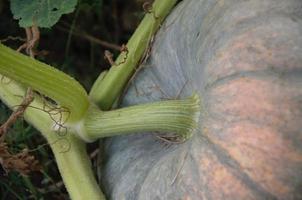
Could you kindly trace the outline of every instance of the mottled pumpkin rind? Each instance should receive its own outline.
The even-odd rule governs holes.
[[[129,90],[123,104],[128,105],[168,98],[176,96],[185,84],[181,96],[189,96],[194,90],[203,97],[203,115],[200,121],[200,129],[191,140],[183,144],[175,145],[167,144],[157,139],[153,134],[147,133],[140,135],[124,136],[106,140],[102,184],[109,199],[145,200],[164,199],[174,200],[183,199],[197,200],[204,199],[302,199],[302,51],[302,0],[228,0],[188,0],[182,2],[169,17],[157,35],[151,56]]]

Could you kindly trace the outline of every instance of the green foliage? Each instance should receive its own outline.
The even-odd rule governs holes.
[[[64,14],[70,13],[74,11],[75,7],[77,4],[77,0],[11,0],[11,10],[14,16],[14,18],[19,20],[19,25],[22,27],[28,27],[34,25],[41,27],[49,28],[55,24],[60,18]]]

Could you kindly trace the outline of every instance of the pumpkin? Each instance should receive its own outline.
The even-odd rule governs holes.
[[[202,99],[202,113],[199,129],[191,139],[183,143],[172,143],[159,138],[155,133],[145,133],[111,138],[105,141],[101,182],[108,199],[119,200],[166,200],[237,199],[302,199],[302,0],[185,0],[177,6],[157,33],[150,57],[132,83],[123,102],[123,106],[155,101],[164,98],[185,97],[196,91]]]

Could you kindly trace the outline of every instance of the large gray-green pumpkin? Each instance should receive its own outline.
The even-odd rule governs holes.
[[[302,0],[184,0],[174,10],[163,25],[156,36],[149,59],[135,79],[124,100],[123,106],[175,97],[185,84],[181,97],[197,92],[202,98],[202,115],[198,132],[187,142],[180,144],[169,144],[159,139],[156,134],[146,133],[107,139],[105,143],[105,156],[102,171],[102,184],[108,198],[116,200],[194,200],[211,199],[215,200],[226,199],[234,200],[239,199],[302,199]]]

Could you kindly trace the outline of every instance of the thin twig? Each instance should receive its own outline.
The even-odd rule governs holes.
[[[91,153],[90,153],[89,157],[91,158],[89,159],[94,159],[98,154],[100,150],[98,148],[96,149]]]
[[[121,49],[119,50],[122,54],[124,51],[125,55],[123,59],[123,60],[118,63],[115,63],[114,58],[113,60],[113,55],[109,50],[105,50],[104,54],[104,58],[108,61],[111,66],[118,66],[126,62],[127,58],[128,58],[128,54],[129,52],[127,47],[124,43],[120,48]]]
[[[5,123],[1,125],[0,130],[0,142],[3,142],[6,134],[9,128],[10,127],[15,123],[18,118],[22,116],[26,109],[31,103],[34,99],[33,92],[31,88],[28,88],[26,94],[21,103],[17,108],[10,116]],[[26,36],[26,42],[20,46],[17,50],[19,52],[24,49],[26,49],[26,51],[30,56],[30,57],[34,59],[36,52],[35,54],[35,49],[40,38],[40,32],[37,26],[33,26],[31,27],[25,28]]]
[[[106,50],[105,50],[104,55],[104,59],[106,59],[108,61],[111,66],[112,66],[116,65],[113,58],[113,55],[110,51]]]
[[[120,51],[121,47],[121,46],[114,44],[111,43],[97,38],[83,31],[81,31],[76,28],[74,28],[72,34],[79,37],[87,40],[93,43],[98,44],[106,48],[112,49],[115,50]],[[57,29],[62,31],[65,32],[69,33],[69,29],[58,25],[59,26],[56,26]]]
[[[32,90],[29,88],[27,91],[27,93],[22,102],[18,107],[10,116],[5,123],[1,125],[0,130],[0,141],[3,141],[9,127],[13,125],[16,121],[18,118],[22,116],[26,109],[34,99]]]
[[[129,51],[126,45],[124,44],[123,44],[120,49],[120,52],[123,53],[124,51],[125,55],[123,59],[123,60],[116,64],[118,66],[126,62],[126,59],[127,61]]]
[[[172,186],[176,181],[180,174],[180,173],[183,168],[188,155],[188,151],[186,151],[186,153],[182,161],[181,165],[173,179],[170,185]]]
[[[74,17],[72,21],[72,23],[70,27],[67,40],[65,50],[65,56],[66,58],[69,54],[71,43],[73,33],[76,23],[78,17],[80,12],[80,8],[78,7],[76,10]]]
[[[13,37],[15,36],[8,36],[7,38],[1,39],[0,40],[1,43],[6,42],[10,40],[17,41],[17,40],[25,42],[27,40],[24,38],[22,38],[18,36]]]

